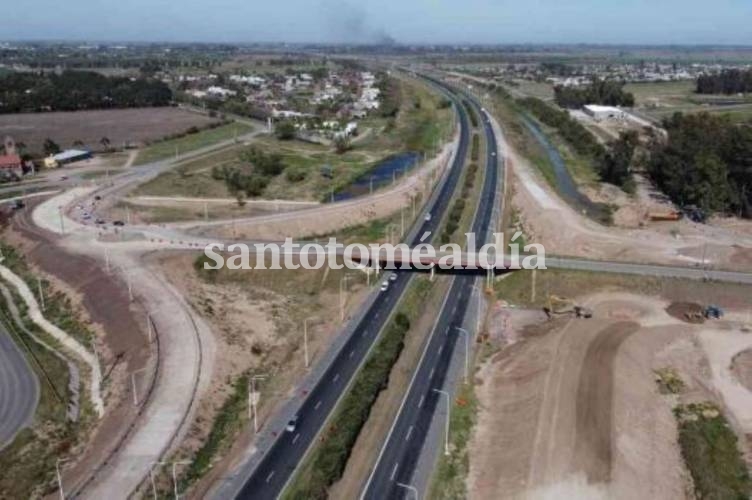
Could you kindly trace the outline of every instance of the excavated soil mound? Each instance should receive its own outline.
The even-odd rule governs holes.
[[[675,302],[666,307],[666,312],[673,317],[685,322],[695,324],[702,324],[705,320],[703,313],[703,307],[697,303],[683,302]]]

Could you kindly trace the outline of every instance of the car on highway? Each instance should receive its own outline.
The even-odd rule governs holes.
[[[298,423],[299,419],[297,415],[287,423],[286,430],[288,432],[293,432],[296,430]]]
[[[388,280],[393,282],[397,280],[398,276],[396,273],[392,273],[389,278],[390,279]]]
[[[425,216],[424,220],[427,222],[430,222],[432,218],[432,217],[431,213],[427,213]]]
[[[386,281],[382,282],[380,289],[382,292],[385,291],[387,291],[389,287],[389,282],[385,280]]]

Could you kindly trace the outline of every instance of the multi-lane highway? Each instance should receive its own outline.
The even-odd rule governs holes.
[[[24,354],[11,337],[10,333],[4,324],[0,321],[0,450],[10,443],[18,431],[30,424],[37,406],[39,398],[39,382]]]
[[[378,500],[389,498],[402,498],[410,493],[401,487],[397,483],[409,484],[419,458],[435,412],[442,396],[438,391],[443,389],[459,334],[457,328],[462,327],[469,301],[473,291],[474,277],[462,275],[455,277],[446,301],[416,370],[399,412],[368,481],[362,498]],[[484,113],[479,113],[486,137],[486,170],[481,194],[472,228],[478,248],[487,241],[488,231],[493,227],[492,222],[498,182],[497,145],[492,127]],[[474,108],[479,111],[477,104],[471,101]]]
[[[243,483],[236,497],[258,499],[275,498],[282,490],[347,387],[349,382],[362,363],[399,301],[410,280],[410,273],[402,273],[386,292],[381,292],[324,373],[319,381],[307,396],[300,409],[298,424],[294,432],[282,433],[267,452],[250,476]],[[460,125],[460,138],[456,154],[447,175],[428,209],[432,216],[429,220],[421,221],[417,232],[408,244],[417,245],[425,232],[437,233],[442,216],[447,210],[460,178],[467,153],[469,139],[467,115],[462,105],[456,104]]]

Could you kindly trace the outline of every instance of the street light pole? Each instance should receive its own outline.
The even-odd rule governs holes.
[[[340,283],[339,293],[340,311],[341,321],[344,321],[345,317],[345,307],[344,309],[345,302],[343,299],[343,283],[347,283],[351,276],[352,275],[346,274],[341,278]]]
[[[250,385],[249,398],[249,405],[248,409],[249,413],[249,420],[251,416],[250,414],[252,409],[253,414],[254,432],[256,434],[258,433],[257,412],[257,407],[256,394],[255,384],[256,380],[262,380],[266,379],[266,375],[255,375],[250,378],[249,385]]]
[[[468,331],[460,327],[456,327],[456,331],[457,330],[464,335],[465,341],[465,363],[464,378],[464,382],[466,385],[468,381],[469,363],[469,341],[470,335]]]
[[[58,486],[60,498],[61,500],[65,500],[65,496],[64,491],[60,469],[60,464],[68,461],[70,459],[59,459],[59,457],[56,461],[56,475]]]
[[[420,500],[419,492],[418,492],[417,488],[411,485],[399,482],[395,483],[400,487],[407,489],[407,490],[415,496],[415,500]]]
[[[175,500],[179,500],[178,490],[178,486],[176,472],[176,467],[179,465],[190,465],[190,462],[184,461],[182,462],[174,462],[172,465],[172,472],[174,488],[174,496]]]
[[[450,395],[448,392],[438,389],[433,388],[433,391],[441,395],[445,396],[447,412],[445,430],[445,455],[449,456],[449,434],[450,414],[451,410],[450,405]]]

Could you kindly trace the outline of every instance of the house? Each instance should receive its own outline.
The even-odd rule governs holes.
[[[626,115],[624,111],[618,108],[610,106],[605,106],[592,104],[583,106],[583,111],[590,116],[596,121],[609,120],[613,119],[618,120],[622,120],[626,119]]]
[[[0,156],[0,168],[3,172],[12,171],[21,171],[22,167],[22,161],[19,155],[15,154],[8,154]]]
[[[57,154],[45,158],[44,163],[46,168],[55,168],[67,164],[89,159],[91,159],[92,155],[91,151],[85,150],[77,150],[73,149],[71,150],[67,150]]]

